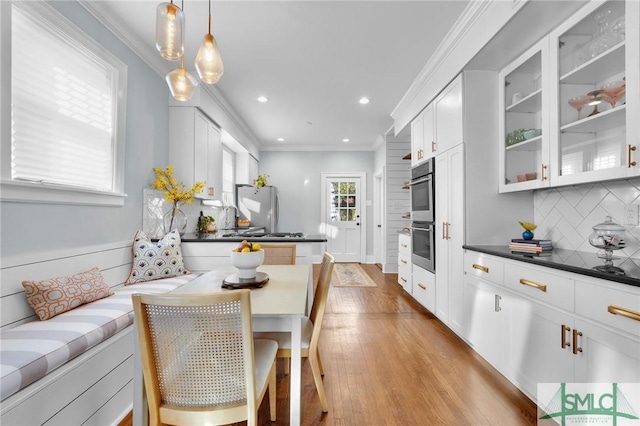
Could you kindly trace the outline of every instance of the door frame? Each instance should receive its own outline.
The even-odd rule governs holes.
[[[374,263],[380,264],[383,271],[385,270],[386,256],[386,232],[385,219],[384,187],[384,176],[385,170],[383,166],[382,171],[375,173],[373,177],[373,245]],[[380,228],[377,227],[379,223]]]
[[[359,178],[360,180],[360,223],[361,232],[360,245],[360,263],[366,263],[366,255],[367,249],[366,245],[367,237],[367,216],[366,212],[367,204],[367,195],[366,172],[321,172],[321,227],[320,231],[323,235],[327,236],[327,223],[328,225],[327,210],[328,207],[326,194],[327,188],[327,180],[332,179],[346,180],[350,178]]]

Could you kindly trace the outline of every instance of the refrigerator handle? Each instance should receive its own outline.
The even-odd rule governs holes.
[[[276,194],[275,216],[275,224],[278,225],[279,223],[279,196],[280,195]]]

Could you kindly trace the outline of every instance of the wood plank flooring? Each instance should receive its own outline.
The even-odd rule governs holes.
[[[308,362],[303,361],[302,390],[302,425],[317,425],[357,426],[366,425],[536,425],[536,405],[510,383],[437,319],[403,291],[396,281],[397,274],[383,274],[376,265],[361,265],[379,286],[354,288],[344,287],[331,287],[321,337],[321,356],[325,371],[324,382],[330,408],[329,413],[323,413],[316,392]],[[277,422],[269,422],[268,397],[263,401],[258,420],[260,425],[289,425],[289,378],[283,374],[283,364],[278,362]],[[319,265],[314,266],[314,277],[318,273]]]

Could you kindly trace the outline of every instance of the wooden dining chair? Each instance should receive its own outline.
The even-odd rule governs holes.
[[[328,412],[328,403],[322,379],[324,373],[320,357],[318,345],[323,317],[328,296],[332,274],[335,262],[334,257],[325,251],[318,278],[312,306],[309,317],[304,318],[304,323],[302,329],[302,346],[301,357],[309,359],[313,377],[322,408],[323,412]],[[291,356],[291,337],[290,333],[283,333],[268,332],[264,333],[255,333],[256,338],[277,340],[278,344],[277,358],[285,358],[285,366],[288,367]]]
[[[268,265],[292,265],[296,263],[296,244],[261,244],[261,247],[264,251],[264,260],[263,264]]]
[[[257,425],[257,412],[268,388],[271,422],[276,420],[276,377],[275,364],[277,344],[274,340],[253,340],[250,298],[250,290],[244,289],[201,295],[162,295],[136,294],[132,295],[137,333],[149,410],[149,424],[192,425],[216,425],[233,423],[246,420],[248,425]]]

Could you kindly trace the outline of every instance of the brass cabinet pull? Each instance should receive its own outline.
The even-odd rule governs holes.
[[[434,152],[436,151],[436,145],[435,141],[432,141],[431,144],[431,151]]]
[[[570,332],[571,330],[571,328],[563,324],[562,323],[561,330],[562,333],[561,338],[561,348],[564,349],[571,346],[571,343],[565,340],[566,332]]]
[[[447,232],[446,233],[447,239],[451,239],[450,234],[450,228],[451,224],[448,222],[446,222],[446,228]]]
[[[442,239],[445,240],[447,239],[446,230],[446,222],[442,222]]]
[[[629,309],[614,305],[609,305],[607,311],[612,314],[616,315],[620,315],[628,318],[633,320],[640,321],[640,312],[634,311]]]
[[[407,261],[403,259],[400,261],[404,264],[407,264]]]
[[[627,146],[627,167],[629,168],[633,166],[636,166],[637,163],[636,162],[631,160],[631,153],[636,150],[636,146],[628,145]]]
[[[547,165],[543,164],[541,166],[541,179],[542,181],[546,181],[547,179],[546,173],[547,167]]]
[[[547,286],[533,281],[522,278],[519,280],[520,284],[530,286],[539,290],[546,292]]]
[[[501,298],[501,296],[497,294],[495,294],[494,299],[494,311],[496,312],[500,312],[501,310],[500,304]]]
[[[419,285],[417,286],[424,290],[426,290],[426,286],[424,284],[420,283],[416,284]]]
[[[404,277],[400,277],[400,278],[403,282],[407,282],[407,281]]]
[[[579,331],[574,329],[573,332],[573,354],[576,355],[582,352],[582,348],[578,346],[578,336],[582,336],[584,334],[583,333]]]
[[[487,273],[489,272],[489,268],[485,266],[474,263],[472,266],[473,268],[484,272]]]

